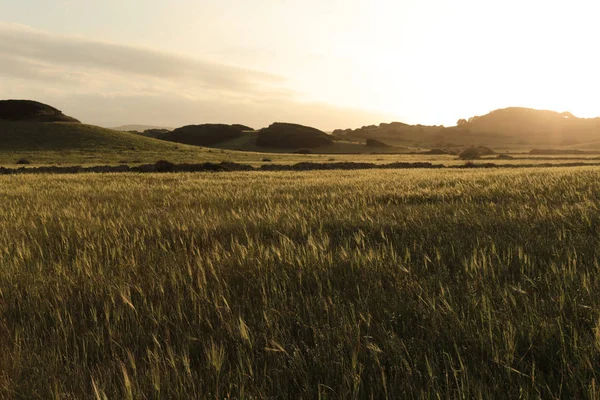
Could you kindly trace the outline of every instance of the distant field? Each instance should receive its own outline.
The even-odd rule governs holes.
[[[157,174],[0,176],[0,266],[0,398],[421,398],[597,398],[600,366],[600,167],[516,170],[466,170],[348,171],[293,173]]]
[[[0,151],[0,165],[8,168],[44,166],[49,165],[59,166],[80,165],[86,166],[127,164],[132,166],[166,160],[174,163],[235,162],[259,167],[263,165],[282,164],[287,165],[307,162],[312,163],[337,163],[344,162],[386,164],[401,162],[408,163],[428,162],[436,165],[453,166],[463,166],[467,162],[454,155],[400,154],[304,154],[243,152],[183,145],[176,145],[177,148],[162,150],[122,150],[106,151],[101,149],[95,150],[73,150],[53,151],[49,150],[31,151]],[[577,163],[600,164],[600,157],[596,155],[586,156],[532,156],[525,154],[515,155],[513,159],[499,159],[493,156],[471,161],[469,163],[480,164],[511,165],[524,166],[548,164],[556,165]],[[26,160],[28,165],[17,165],[22,160]]]

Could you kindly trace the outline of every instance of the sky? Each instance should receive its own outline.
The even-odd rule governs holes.
[[[56,107],[85,122],[105,126],[140,124],[174,127],[202,123],[240,123],[259,128],[276,121],[301,123],[328,130],[397,121],[428,125],[454,125],[456,121],[510,105],[570,112],[581,117],[600,117],[600,54],[597,50],[600,26],[596,21],[600,6],[596,0],[368,0],[0,0],[0,98],[34,99]]]

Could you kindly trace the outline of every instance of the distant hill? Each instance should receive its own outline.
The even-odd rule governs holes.
[[[442,126],[411,125],[400,122],[393,122],[391,123],[382,123],[378,125],[371,125],[356,129],[337,129],[332,132],[332,137],[338,140],[357,141],[365,144],[370,139],[375,140],[392,145],[412,145],[424,143],[432,143],[437,141],[436,137],[443,128]]]
[[[74,118],[64,115],[60,110],[45,104],[39,102],[28,100],[0,100],[0,120],[30,122],[64,122],[79,123],[79,121]]]
[[[175,129],[171,127],[167,127],[148,125],[139,125],[134,124],[130,125],[124,125],[116,127],[113,127],[107,128],[118,131],[133,132],[133,131],[142,133],[143,132],[147,130],[153,130],[158,129],[163,130],[171,130]]]
[[[530,143],[546,143],[556,145],[569,145],[581,142],[588,142],[600,139],[600,118],[587,119],[583,118],[578,118],[567,112],[559,112],[516,107],[512,107],[493,111],[483,116],[473,117],[467,120],[463,120],[458,126],[461,130],[474,134],[492,134],[510,138],[515,141],[522,141]]]
[[[561,147],[561,149],[568,150],[590,151],[596,151],[600,150],[600,140],[596,140],[596,141],[580,143]]]
[[[231,125],[221,124],[213,124],[191,125],[178,128],[170,132],[161,133],[156,130],[147,130],[142,135],[155,137],[162,140],[201,146],[216,147],[254,151],[279,151],[294,150],[300,148],[311,148],[332,145],[333,141],[331,136],[317,129],[301,125],[288,123],[275,123],[256,132],[250,127],[238,124]]]
[[[286,123],[272,123],[269,127],[261,129],[256,140],[256,144],[261,147],[270,148],[288,149],[307,148],[313,148],[321,146],[331,145],[333,141],[332,137],[324,132],[314,128],[296,124]]]
[[[244,131],[253,129],[242,125],[210,124],[203,124],[199,125],[190,125],[174,129],[173,131],[160,134],[153,136],[159,139],[174,142],[200,146],[208,146],[238,138],[244,134]],[[152,131],[147,131],[145,134],[150,135]]]
[[[332,134],[336,140],[344,140],[365,142],[370,138],[394,145],[400,145],[443,148],[473,146],[521,146],[538,147],[542,145],[552,147],[575,146],[582,144],[600,142],[600,118],[586,119],[577,117],[570,113],[514,107],[492,111],[485,115],[459,120],[456,126],[449,127],[437,126],[411,125],[400,122],[385,123],[363,127],[358,129],[336,129]]]

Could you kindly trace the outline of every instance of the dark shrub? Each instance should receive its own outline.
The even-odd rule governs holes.
[[[464,160],[478,159],[483,156],[492,155],[496,153],[493,150],[487,147],[483,146],[477,147],[471,147],[466,149],[460,153],[459,157]]]
[[[470,147],[461,152],[459,156],[461,159],[466,160],[479,159],[480,155],[476,147]]]
[[[487,147],[483,146],[478,146],[477,149],[480,155],[480,156],[495,155],[496,153],[495,151]]]
[[[296,154],[312,154],[312,151],[309,149],[298,149],[293,152]]]
[[[272,159],[268,158],[263,158],[262,161],[265,162],[272,162]]]
[[[171,172],[175,169],[175,164],[165,160],[160,160],[155,163],[155,171],[158,172]]]
[[[28,160],[24,158],[19,159],[16,163],[17,164],[30,164],[32,163]]]

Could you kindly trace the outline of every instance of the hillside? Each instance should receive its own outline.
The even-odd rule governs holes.
[[[79,121],[74,118],[64,115],[60,110],[45,104],[29,100],[0,100],[0,120],[38,122],[67,122],[78,123]]]
[[[207,157],[204,151],[196,147],[170,143],[130,133],[118,131],[81,123],[77,120],[64,114],[54,107],[34,101],[26,100],[2,100],[0,104],[0,163],[9,164],[17,162],[39,164],[99,163],[136,162],[152,162],[164,158],[169,158],[181,161],[196,161]]]
[[[95,150],[129,150],[148,151],[164,150],[174,148],[176,145],[130,133],[115,131],[91,125],[60,122],[51,122],[31,123],[11,121],[0,121],[0,150],[4,151],[9,150]]]
[[[129,133],[83,124],[74,118],[65,115],[59,110],[51,106],[30,100],[1,100],[0,105],[0,150],[5,151],[86,150],[90,151],[121,150],[152,150],[171,149],[173,145]]]
[[[547,143],[557,145],[570,145],[582,142],[588,142],[600,139],[600,118],[587,119],[583,118],[578,118],[568,112],[558,113],[560,112],[514,107],[492,111],[486,115],[471,118],[459,125],[474,134],[494,134],[511,138],[516,141],[523,141],[531,143]]]
[[[459,120],[457,125],[453,127],[413,125],[396,122],[367,126],[357,129],[336,129],[332,135],[338,140],[347,140],[364,142],[368,139],[379,140],[389,144],[428,147],[453,147],[476,146],[508,147],[515,146],[534,148],[542,146],[553,147],[569,146],[600,141],[600,118],[587,119],[578,118],[570,113],[514,107],[491,111],[485,115]]]
[[[382,123],[378,125],[371,125],[356,129],[337,129],[333,131],[332,136],[337,140],[366,143],[371,140],[379,141],[387,144],[399,146],[433,144],[438,141],[437,136],[443,128],[442,126],[411,125],[400,122],[393,122],[391,123]]]

